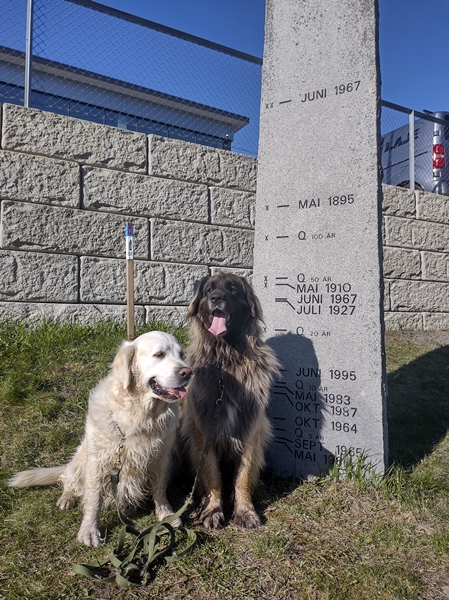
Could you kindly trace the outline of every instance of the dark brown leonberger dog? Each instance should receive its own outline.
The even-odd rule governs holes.
[[[212,443],[202,474],[204,497],[200,510],[200,520],[206,528],[220,528],[224,522],[222,499],[222,477],[220,463],[231,461],[235,469],[233,522],[246,529],[260,526],[260,520],[254,508],[251,497],[257,484],[260,471],[264,465],[264,450],[272,435],[266,412],[272,378],[278,369],[278,363],[273,353],[262,340],[261,332],[262,312],[260,304],[250,285],[245,279],[230,273],[221,272],[202,280],[186,314],[191,319],[190,340],[186,359],[194,374],[182,406],[181,415],[181,436],[187,448],[192,467],[197,470],[208,434],[212,427],[216,427]],[[217,401],[222,396],[221,413],[216,417]]]

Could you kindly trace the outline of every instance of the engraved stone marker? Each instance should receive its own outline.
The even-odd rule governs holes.
[[[336,457],[366,455],[379,473],[386,467],[385,369],[384,362],[380,224],[381,190],[377,159],[379,85],[376,0],[267,0],[266,35],[264,58],[256,214],[256,238],[253,282],[264,308],[267,342],[274,348],[282,364],[282,374],[273,387],[269,414],[276,434],[266,457],[277,475],[317,476],[331,467]]]

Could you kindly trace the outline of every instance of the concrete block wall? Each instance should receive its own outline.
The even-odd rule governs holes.
[[[423,330],[449,330],[449,197],[419,191],[415,191],[384,185],[383,190],[384,229],[383,233],[384,259],[383,267],[385,290],[385,320],[387,329],[394,330],[402,329]]]
[[[0,159],[0,318],[25,319],[35,323],[43,318],[88,322],[104,319],[125,320],[124,223],[130,219],[135,225],[135,282],[136,322],[143,323],[158,319],[182,323],[197,280],[223,267],[250,278],[253,261],[253,234],[255,219],[256,160],[250,157],[186,142],[141,134],[5,103],[1,108]],[[386,329],[449,330],[449,197],[383,185],[385,315]]]
[[[228,268],[250,278],[253,256],[253,240],[256,173],[256,162],[254,158],[186,142],[141,134],[5,103],[1,108],[0,177],[0,319],[8,318],[38,321],[44,318],[89,322],[104,319],[124,320],[126,315],[124,223],[131,219],[135,229],[135,249],[134,256],[136,321],[140,323],[161,319],[182,323],[197,280],[221,268]]]

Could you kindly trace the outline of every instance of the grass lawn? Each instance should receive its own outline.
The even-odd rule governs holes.
[[[440,600],[449,598],[449,334],[387,334],[389,440],[391,467],[387,477],[368,483],[356,470],[344,480],[331,473],[328,477],[309,483],[285,481],[265,475],[256,494],[256,507],[263,516],[264,525],[256,531],[241,531],[229,524],[219,532],[204,532],[192,519],[191,524],[199,535],[199,544],[187,559],[155,568],[150,586],[127,590],[72,574],[72,564],[105,559],[116,546],[119,523],[114,511],[102,511],[101,523],[109,532],[105,545],[95,549],[80,546],[75,539],[81,519],[81,508],[61,512],[54,506],[61,490],[56,487],[22,490],[7,488],[3,483],[14,472],[35,466],[50,466],[65,463],[81,439],[89,389],[106,373],[119,343],[125,336],[125,328],[105,323],[94,327],[44,325],[36,329],[8,324],[0,326],[0,599],[46,600],[92,598],[231,600],[235,599],[338,600]],[[175,482],[169,493],[174,506],[179,507],[189,491],[190,482]],[[136,517],[142,527],[153,522],[152,505]],[[186,344],[186,331],[167,328]]]

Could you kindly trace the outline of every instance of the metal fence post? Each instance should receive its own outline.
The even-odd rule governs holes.
[[[26,32],[26,41],[25,64],[25,73],[24,96],[24,107],[31,107],[32,77],[32,61],[33,39],[33,30],[34,8],[34,0],[27,0],[27,9]]]
[[[409,185],[411,190],[415,190],[415,165],[414,158],[415,148],[414,139],[415,141],[414,132],[414,125],[415,111],[412,110],[409,115]]]

